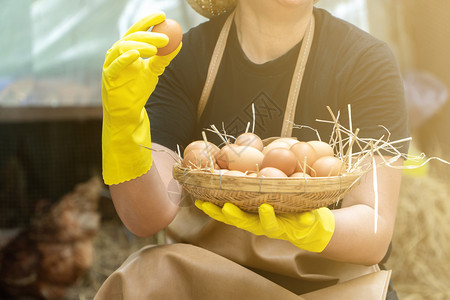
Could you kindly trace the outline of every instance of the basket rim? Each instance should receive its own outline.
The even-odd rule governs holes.
[[[323,191],[344,190],[356,184],[364,173],[362,172],[349,173],[338,176],[302,178],[267,178],[255,177],[233,176],[225,176],[222,174],[216,174],[206,170],[198,169],[191,169],[184,167],[179,164],[175,164],[173,170],[173,176],[181,185],[198,186],[205,188],[220,190],[248,192],[277,193],[299,193]]]

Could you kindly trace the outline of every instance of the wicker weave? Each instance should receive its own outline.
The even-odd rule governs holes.
[[[186,0],[192,8],[201,15],[207,18],[212,18],[227,12],[231,10],[236,6],[237,0]]]
[[[220,206],[227,202],[231,202],[244,211],[253,212],[257,212],[259,206],[263,203],[270,203],[278,213],[285,213],[300,212],[327,206],[337,203],[341,199],[356,186],[362,174],[352,174],[340,176],[321,178],[264,178],[228,176],[211,173],[207,171],[195,170],[189,170],[177,164],[173,170],[173,176],[184,188],[189,193],[195,198],[210,202]]]
[[[238,0],[187,0],[190,6],[198,13],[203,16],[207,18],[213,18],[234,9],[236,5]],[[320,0],[313,0],[315,4]]]

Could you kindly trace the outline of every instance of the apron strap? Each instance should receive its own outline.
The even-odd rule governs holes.
[[[233,11],[229,16],[224,24],[217,41],[215,47],[210,63],[205,83],[197,108],[197,124],[200,119],[206,105],[209,97],[221,62],[229,32],[231,27],[235,12]]]
[[[286,107],[282,126],[281,137],[291,137],[293,128],[295,113],[300,89],[306,65],[311,47],[314,34],[315,22],[314,15],[312,15],[310,23],[307,27],[305,36],[303,40],[299,54],[294,72],[294,76],[292,80],[289,93]]]
[[[294,76],[292,80],[289,93],[282,127],[281,136],[284,137],[288,137],[292,135],[293,124],[298,97],[305,69],[311,47],[314,34],[315,20],[313,15],[306,31],[301,47],[294,72]],[[197,121],[198,123],[204,110],[211,92],[220,64],[226,44],[227,39],[234,16],[234,10],[227,19],[219,35],[210,63],[205,83],[197,108]]]

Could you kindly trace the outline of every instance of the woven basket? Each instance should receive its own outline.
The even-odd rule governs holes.
[[[237,0],[187,0],[188,4],[198,13],[203,16],[207,18],[213,18],[230,11],[234,9],[237,4]],[[314,3],[316,3],[320,0],[314,0]]]
[[[290,213],[306,211],[335,204],[351,191],[355,187],[359,181],[361,174],[348,174],[340,176],[316,178],[269,178],[239,177],[214,174],[208,171],[187,169],[176,163],[173,169],[173,176],[183,187],[188,192],[196,199],[210,202],[219,206],[223,206],[226,202],[230,202],[247,212],[257,212],[259,206],[263,203],[271,204],[277,213]]]
[[[187,0],[190,6],[198,13],[207,18],[213,18],[219,15],[227,12],[232,10],[236,6],[237,0]]]

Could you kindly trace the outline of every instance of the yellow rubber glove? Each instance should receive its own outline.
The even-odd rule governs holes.
[[[328,244],[333,234],[335,227],[334,214],[327,208],[320,208],[309,212],[299,213],[289,213],[276,215],[272,206],[268,204],[262,204],[259,208],[258,214],[247,213],[241,210],[236,206],[228,202],[221,208],[209,202],[204,202],[200,200],[196,200],[195,205],[215,220],[243,229],[257,235],[265,235],[270,238],[286,240],[290,242],[299,248],[313,252],[322,252]]]
[[[108,50],[103,67],[102,84],[103,119],[102,140],[103,166],[103,177],[106,184],[116,184],[136,178],[144,174],[151,168],[152,162],[151,151],[143,147],[151,147],[150,125],[147,113],[144,107],[149,97],[156,87],[158,80],[158,76],[162,74],[165,68],[180,50],[182,44],[173,52],[165,56],[156,56],[157,48],[165,46],[168,42],[168,37],[164,34],[148,32],[149,28],[165,20],[164,12],[158,12],[141,19],[130,28],[125,35]]]

